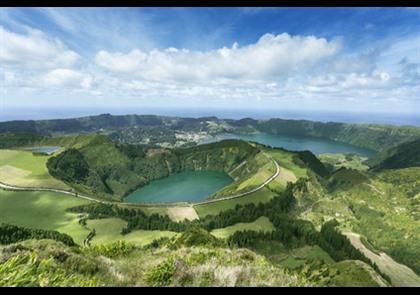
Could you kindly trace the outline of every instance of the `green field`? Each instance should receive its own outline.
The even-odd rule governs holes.
[[[300,167],[293,161],[294,153],[280,150],[278,149],[271,149],[263,148],[264,152],[271,156],[274,160],[276,160],[279,165],[289,170],[294,173],[297,178],[306,177],[307,177],[307,170],[304,168]]]
[[[283,244],[277,241],[262,241],[253,246],[253,250],[260,254],[265,256],[271,262],[286,268],[294,269],[302,265],[311,260],[316,259],[322,260],[325,264],[331,264],[335,261],[322,249],[318,246],[305,246],[300,248],[292,249],[286,249]]]
[[[56,230],[60,232],[68,234],[73,237],[76,243],[80,244],[87,235],[89,231],[81,226],[78,222],[78,215],[64,211],[68,208],[88,203],[88,201],[58,193],[46,192],[13,192],[0,190],[0,222],[8,223],[21,226],[40,229]]]
[[[49,174],[46,165],[47,160],[52,156],[46,156],[40,155],[34,156],[31,151],[13,150],[0,150],[0,181],[7,184],[19,186],[36,187],[43,187],[64,189],[68,189],[68,186],[61,181],[54,178]]]
[[[213,203],[199,205],[195,205],[194,208],[199,216],[201,218],[208,215],[215,215],[222,211],[233,208],[239,204],[256,203],[254,204],[260,203],[264,203],[270,201],[274,196],[273,192],[266,188],[262,188],[262,189],[254,193],[239,198],[228,200],[221,201]]]
[[[319,158],[323,164],[329,165],[335,170],[341,168],[339,167],[344,167],[358,170],[365,171],[369,169],[369,168],[370,167],[363,163],[367,158],[356,155],[335,154],[331,154],[325,153],[327,154],[320,154]]]
[[[126,235],[121,235],[122,228],[126,226],[126,221],[118,218],[108,218],[104,219],[87,220],[87,227],[91,229],[95,228],[96,234],[92,241],[93,244],[98,244],[107,243],[119,240],[123,240],[125,241],[134,243],[140,246],[143,246],[150,243],[154,240],[164,237],[173,237],[177,233],[168,231],[155,231],[137,230],[130,233]]]
[[[246,230],[270,232],[274,230],[274,227],[268,218],[264,216],[263,216],[253,221],[255,222],[245,223],[238,223],[234,225],[223,228],[212,230],[210,233],[218,238],[225,239],[227,238],[235,232],[238,231],[242,231]]]

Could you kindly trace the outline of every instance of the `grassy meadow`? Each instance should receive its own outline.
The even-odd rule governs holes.
[[[87,221],[87,227],[91,229],[95,228],[96,234],[92,240],[92,244],[100,244],[112,242],[119,240],[123,240],[127,242],[131,242],[139,246],[143,246],[148,244],[157,239],[164,237],[173,237],[177,233],[169,231],[161,231],[157,230],[155,231],[137,230],[125,235],[121,235],[122,228],[126,226],[126,221],[118,218],[108,218],[104,219],[96,219]]]
[[[0,222],[8,223],[21,226],[40,229],[54,230],[71,235],[76,243],[80,244],[90,231],[82,226],[78,223],[78,214],[66,212],[66,209],[80,205],[87,204],[88,201],[58,193],[46,192],[16,192],[0,190]]]
[[[0,149],[0,181],[10,185],[34,187],[43,187],[63,189],[68,189],[69,187],[63,182],[52,177],[48,172],[46,165],[48,159],[53,156],[41,155],[33,155],[31,151],[15,150],[6,150]]]

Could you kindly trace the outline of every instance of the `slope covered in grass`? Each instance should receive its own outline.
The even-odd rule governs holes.
[[[113,242],[119,240],[133,243],[139,246],[143,246],[151,243],[153,240],[165,237],[169,238],[174,236],[177,233],[168,231],[155,231],[137,230],[124,235],[121,234],[122,229],[126,226],[127,222],[121,219],[117,218],[108,218],[104,219],[87,220],[87,227],[90,229],[95,229],[96,233],[95,237],[92,240],[92,244],[100,244]]]
[[[0,149],[0,182],[12,185],[31,187],[46,187],[53,188],[66,189],[70,188],[66,184],[50,175],[47,168],[46,163],[52,156],[40,155],[34,155],[32,152],[20,150],[6,150]]]
[[[87,201],[63,194],[48,192],[13,192],[0,190],[0,222],[32,228],[41,229],[53,230],[70,235],[76,243],[82,243],[90,231],[82,226],[78,223],[79,218],[77,214],[67,212],[66,209],[76,206],[89,203]]]

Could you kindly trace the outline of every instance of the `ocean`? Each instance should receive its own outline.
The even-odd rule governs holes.
[[[173,116],[188,117],[194,117],[215,116],[219,118],[230,119],[239,119],[247,117],[257,119],[281,118],[284,119],[302,119],[315,121],[328,122],[363,123],[370,123],[400,125],[405,125],[420,126],[420,114],[386,113],[362,113],[348,112],[326,111],[320,111],[278,110],[240,109],[182,108],[118,108],[114,107],[106,108],[27,108],[4,108],[0,109],[0,121],[23,120],[33,120],[56,119],[71,118],[108,113],[114,115],[137,114],[147,114]]]

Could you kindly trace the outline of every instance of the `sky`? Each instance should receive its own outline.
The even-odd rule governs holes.
[[[420,115],[420,9],[416,8],[0,8],[0,101],[3,111],[14,108],[121,108],[196,108],[253,109],[392,113]]]

